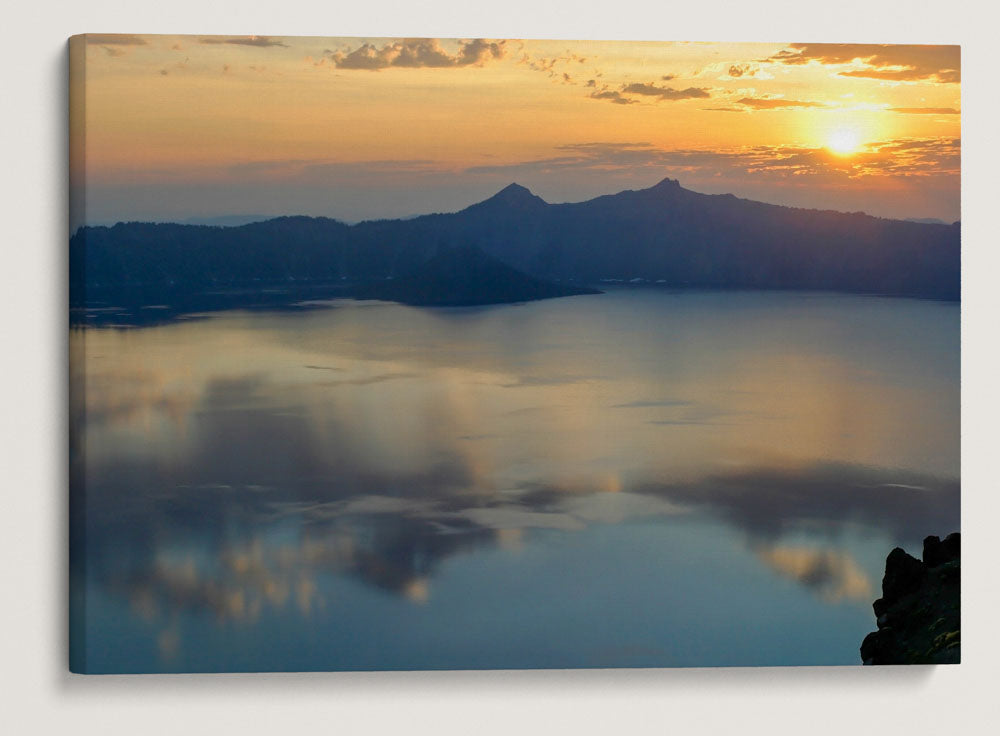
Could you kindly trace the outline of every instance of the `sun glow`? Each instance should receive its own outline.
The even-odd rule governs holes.
[[[828,148],[837,155],[850,155],[856,152],[860,147],[859,135],[856,130],[849,128],[840,128],[831,132],[827,144]]]

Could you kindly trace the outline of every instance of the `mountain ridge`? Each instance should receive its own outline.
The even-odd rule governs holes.
[[[292,215],[233,227],[169,224],[128,223],[80,228],[70,241],[71,303],[78,305],[111,299],[164,300],[175,294],[217,289],[312,284],[359,284],[401,277],[443,249],[470,246],[536,279],[557,283],[595,284],[605,280],[652,280],[671,287],[822,290],[956,300],[960,298],[960,224],[925,224],[829,210],[804,209],[691,191],[669,176],[648,189],[627,190],[575,203],[550,204],[516,182],[459,212],[430,214],[408,219],[366,221],[350,225],[333,219]]]
[[[764,206],[793,211],[817,212],[866,217],[882,221],[951,227],[961,224],[958,220],[949,222],[940,218],[900,217],[896,218],[875,215],[862,211],[851,211],[810,207],[801,207],[741,197],[731,193],[702,193],[683,187],[677,179],[666,177],[649,187],[638,189],[627,189],[600,195],[581,201],[551,203],[517,182],[512,182],[485,199],[452,212],[430,212],[397,217],[368,218],[356,221],[350,221],[325,215],[297,215],[293,214],[269,215],[198,216],[175,221],[149,220],[124,220],[109,224],[93,224],[79,225],[72,235],[82,230],[103,228],[109,229],[124,225],[171,225],[197,227],[216,227],[237,228],[280,220],[296,219],[335,222],[350,227],[383,222],[408,222],[422,218],[436,218],[459,214],[489,202],[502,201],[501,195],[510,190],[523,192],[548,207],[561,207],[585,205],[596,201],[633,193],[678,190],[700,196],[748,202]],[[254,220],[238,224],[218,224],[209,220],[236,220],[244,217]]]
[[[531,192],[528,188],[516,183],[511,183],[487,199],[469,206],[458,212],[466,212],[477,208],[508,207],[523,209],[552,206],[539,196]]]
[[[353,294],[356,299],[377,299],[397,302],[414,306],[473,306],[531,301],[541,299],[602,293],[595,289],[545,281],[530,277],[470,245],[442,250],[402,277],[367,284],[355,290]]]

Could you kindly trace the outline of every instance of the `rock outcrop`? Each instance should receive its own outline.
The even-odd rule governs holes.
[[[900,548],[893,549],[887,557],[881,597],[873,605],[878,630],[867,635],[860,648],[863,664],[947,664],[960,662],[960,533],[954,533],[942,540],[934,535],[924,539],[922,561],[911,556]]]

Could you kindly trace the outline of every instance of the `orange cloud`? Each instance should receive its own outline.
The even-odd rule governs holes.
[[[266,36],[248,36],[244,37],[208,37],[200,39],[199,43],[211,45],[218,44],[224,44],[241,45],[264,48],[269,47],[287,47],[287,44],[276,40]]]
[[[936,114],[941,115],[960,114],[959,110],[953,108],[939,107],[899,107],[887,109],[892,112],[907,114]]]
[[[493,59],[504,57],[506,41],[490,41],[482,38],[461,42],[458,50],[453,56],[445,50],[437,39],[404,39],[386,44],[380,48],[367,43],[352,50],[329,52],[326,57],[331,59],[336,67],[342,69],[379,70],[392,67],[403,68],[438,68],[480,66]]]
[[[707,98],[711,96],[707,90],[708,89],[691,87],[684,89],[676,89],[668,87],[661,87],[654,84],[633,83],[623,87],[622,91],[625,93],[656,97],[662,100],[676,100],[696,98]]]
[[[823,103],[812,101],[789,100],[782,98],[757,98],[745,97],[738,100],[736,104],[745,106],[749,108],[763,110],[802,108],[818,108],[828,106]],[[734,108],[718,108],[731,110]]]
[[[890,81],[926,81],[942,83],[960,83],[960,46],[845,44],[820,44],[794,44],[762,61],[799,65],[814,62],[826,65],[864,64],[863,68],[838,72],[840,76],[878,79]]]
[[[613,103],[622,105],[637,104],[637,101],[623,96],[621,92],[604,87],[603,89],[595,91],[588,96],[593,99],[607,100]]]

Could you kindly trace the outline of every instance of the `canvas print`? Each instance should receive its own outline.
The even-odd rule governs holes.
[[[70,669],[85,673],[591,668],[957,663],[960,658],[960,49],[956,46],[831,43],[727,43],[87,34],[70,39]]]

